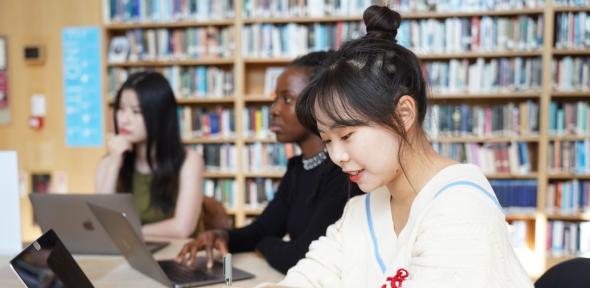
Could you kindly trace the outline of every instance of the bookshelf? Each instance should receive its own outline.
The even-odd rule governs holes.
[[[217,8],[211,17],[204,17],[199,10],[193,18],[181,10],[179,20],[148,20],[144,17],[127,21],[110,21],[110,4],[119,0],[103,0],[105,45],[109,45],[113,37],[125,35],[130,31],[160,30],[183,31],[190,29],[228,30],[230,52],[215,50],[220,56],[167,58],[113,63],[105,62],[106,73],[113,69],[167,69],[183,71],[198,67],[216,68],[231,74],[231,95],[192,97],[180,96],[178,102],[182,108],[219,107],[232,111],[233,130],[230,136],[189,137],[183,141],[189,146],[204,147],[213,145],[229,150],[228,155],[235,157],[232,171],[222,171],[216,168],[204,174],[211,188],[217,180],[233,191],[228,209],[238,227],[244,225],[253,217],[260,215],[264,205],[247,205],[253,195],[248,189],[258,185],[268,188],[280,181],[283,171],[280,167],[253,171],[247,168],[248,153],[259,154],[277,147],[274,138],[267,133],[247,133],[252,121],[246,114],[268,117],[263,110],[272,104],[272,98],[264,93],[265,75],[268,68],[285,66],[302,51],[332,48],[362,30],[361,13],[368,4],[386,2],[401,13],[404,22],[398,33],[398,42],[414,51],[421,59],[429,75],[432,88],[430,96],[433,104],[441,109],[463,109],[470,112],[459,112],[459,118],[477,117],[478,113],[489,113],[507,127],[475,129],[453,119],[430,140],[441,149],[461,159],[476,159],[474,151],[496,161],[510,162],[504,168],[486,171],[486,176],[500,185],[529,185],[527,189],[511,188],[506,191],[533,191],[533,199],[526,198],[530,207],[511,207],[507,209],[507,220],[519,230],[519,246],[530,250],[530,261],[523,261],[531,275],[539,275],[552,264],[584,253],[568,252],[553,253],[553,247],[547,247],[547,240],[559,235],[552,229],[564,223],[590,223],[590,216],[584,211],[570,211],[566,213],[548,204],[550,191],[553,187],[584,184],[590,180],[590,170],[564,171],[553,169],[555,142],[576,146],[590,141],[590,133],[555,133],[557,122],[569,123],[570,119],[555,120],[551,114],[566,109],[564,103],[575,103],[569,106],[583,110],[581,103],[590,101],[590,47],[569,38],[561,39],[567,32],[559,33],[567,16],[576,21],[578,14],[590,13],[590,7],[569,7],[567,1],[552,0],[512,1],[495,1],[497,6],[489,7],[484,0],[453,8],[451,0],[433,7],[424,1],[365,1],[348,10],[326,4],[324,13],[316,13],[296,2],[293,7],[280,7],[277,1],[235,0],[218,1],[226,10]],[[281,37],[289,38],[288,29],[300,29],[293,39],[307,35],[328,35],[337,29],[350,31],[330,40],[316,40],[292,51],[280,41]],[[404,36],[431,32],[430,36],[452,29],[472,42],[450,37],[446,43],[429,43],[418,37]],[[276,34],[277,41],[269,43],[264,47],[254,45],[253,37],[266,29]],[[554,70],[576,69],[587,66],[588,73],[580,79],[568,78]],[[491,27],[510,32],[502,39],[485,30]],[[473,28],[478,29],[477,39],[461,34]],[[509,107],[517,110],[492,112],[495,106]],[[577,37],[585,38],[584,33],[572,32]],[[513,119],[509,119],[512,111],[519,111]],[[513,156],[527,161],[513,161]],[[451,78],[439,78],[446,73]]]

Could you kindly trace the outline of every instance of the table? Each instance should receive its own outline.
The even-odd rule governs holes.
[[[127,263],[123,256],[78,255],[73,256],[95,287],[164,287],[163,285],[135,270]],[[253,287],[262,282],[279,282],[284,276],[269,266],[266,261],[255,253],[249,253],[233,254],[233,261],[234,267],[247,271],[257,276],[252,279],[234,282],[232,287]],[[21,287],[23,286],[10,267],[8,263],[12,257],[0,256],[0,287]],[[174,258],[183,245],[188,240],[172,240],[170,245],[159,251],[154,255],[157,260]],[[224,283],[203,287],[226,287]]]

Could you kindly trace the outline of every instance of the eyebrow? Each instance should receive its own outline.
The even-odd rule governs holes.
[[[340,128],[342,128],[351,127],[349,126],[334,122],[327,128],[330,130]],[[317,129],[319,133],[325,133],[325,131],[319,128],[319,125],[316,126],[318,127]],[[319,120],[318,123],[321,123]]]

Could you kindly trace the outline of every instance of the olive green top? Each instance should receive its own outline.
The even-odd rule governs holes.
[[[170,218],[174,217],[174,209],[171,209],[168,213],[164,213],[159,207],[150,205],[151,196],[150,191],[150,186],[152,178],[152,174],[144,174],[135,170],[133,174],[132,190],[134,199],[137,206],[141,221],[142,224],[147,224],[161,221]],[[200,215],[196,230],[194,231],[193,235],[197,232],[204,231],[204,223],[202,215]],[[173,201],[176,202],[176,195]]]
[[[140,217],[142,224],[147,224],[164,220],[173,217],[174,209],[171,209],[168,213],[164,213],[159,207],[150,205],[151,196],[150,193],[150,186],[152,178],[152,174],[143,174],[135,170],[133,174],[132,188],[133,196],[139,212]]]

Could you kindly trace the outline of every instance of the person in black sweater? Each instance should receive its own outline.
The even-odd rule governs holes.
[[[281,143],[295,143],[302,149],[302,155],[293,157],[289,160],[286,172],[274,197],[258,218],[251,224],[242,228],[227,230],[211,230],[198,234],[196,239],[186,244],[177,256],[177,261],[192,265],[198,251],[205,250],[207,254],[207,265],[211,268],[213,260],[213,248],[218,249],[224,256],[228,251],[233,253],[251,251],[259,251],[273,268],[284,273],[304,257],[310,243],[325,234],[326,228],[340,218],[346,203],[350,197],[362,194],[357,185],[349,181],[344,173],[330,160],[319,136],[302,126],[295,113],[295,104],[298,97],[323,62],[331,52],[313,52],[296,59],[288,65],[277,80],[276,97],[271,109],[271,129]],[[289,241],[282,240],[286,234],[290,237]]]

